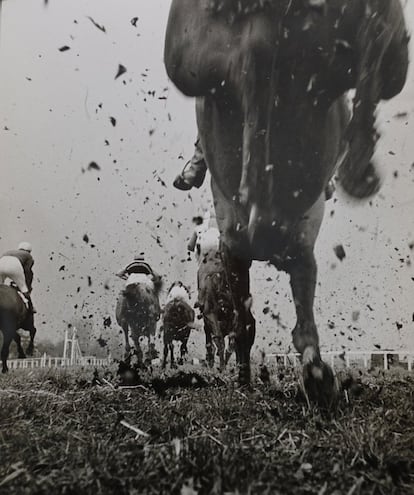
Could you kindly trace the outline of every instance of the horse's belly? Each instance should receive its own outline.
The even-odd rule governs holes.
[[[270,148],[272,169],[273,184],[270,194],[267,188],[268,181],[262,179],[253,194],[258,198],[266,197],[267,201],[260,205],[260,220],[256,237],[257,241],[249,239],[247,232],[252,204],[243,207],[238,201],[238,197],[242,164],[243,137],[241,124],[243,119],[237,105],[224,104],[208,97],[197,100],[197,118],[202,146],[212,177],[212,190],[214,198],[216,213],[222,239],[227,246],[240,256],[247,259],[267,259],[274,254],[280,255],[288,249],[292,237],[291,232],[322,195],[326,186],[334,171],[337,157],[342,153],[343,137],[349,116],[344,98],[337,99],[330,108],[314,110],[304,104],[301,108],[282,109],[273,125]]]

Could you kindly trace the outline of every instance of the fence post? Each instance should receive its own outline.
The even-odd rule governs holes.
[[[388,353],[384,352],[384,370],[388,370],[388,361],[387,354]]]

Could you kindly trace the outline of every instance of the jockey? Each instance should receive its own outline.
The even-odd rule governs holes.
[[[217,252],[219,251],[220,232],[219,232],[214,211],[207,210],[202,218],[197,216],[193,220],[196,225],[194,232],[187,246],[187,250],[195,252],[197,261],[200,264],[205,256],[212,251]]]
[[[193,187],[200,188],[204,181],[207,171],[207,167],[204,156],[199,137],[197,136],[194,153],[190,161],[188,161],[179,175],[177,175],[172,185],[177,189],[185,191],[192,189]],[[333,178],[332,178],[325,187],[325,200],[331,199],[335,190],[335,186]],[[325,0],[309,0],[315,2],[315,5],[318,4],[324,5]]]
[[[205,230],[206,230],[206,225],[204,222],[205,218],[201,216],[197,216],[192,219],[195,226],[193,233],[188,243],[187,247],[188,251],[194,252],[196,247],[197,240],[200,234]]]
[[[123,269],[115,275],[127,281],[126,286],[137,282],[139,278],[142,283],[146,279],[153,284],[155,289],[158,291],[161,289],[162,283],[162,279],[160,275],[155,272],[149,264],[144,261],[144,258],[140,257],[134,257],[134,260],[130,263]]]
[[[3,284],[6,278],[12,279],[12,281],[27,300],[28,308],[32,313],[37,313],[33,306],[30,294],[32,290],[33,273],[32,269],[34,262],[34,260],[31,254],[32,248],[30,242],[21,242],[18,246],[17,250],[11,250],[4,253],[0,259],[0,283]]]

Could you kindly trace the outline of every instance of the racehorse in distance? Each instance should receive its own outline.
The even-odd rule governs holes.
[[[206,339],[207,362],[211,368],[214,364],[215,348],[219,359],[219,370],[223,371],[231,355],[235,349],[234,314],[234,308],[230,289],[220,250],[220,234],[216,227],[212,226],[199,234],[195,248],[199,266],[197,274],[198,284],[198,299],[197,304],[203,316]],[[226,350],[225,341],[228,336],[228,346]]]
[[[28,308],[16,288],[2,284],[0,287],[0,328],[3,334],[3,343],[1,351],[2,371],[4,373],[8,372],[7,361],[10,344],[13,340],[17,343],[18,357],[25,358],[26,356],[21,344],[21,338],[17,330],[21,328],[30,332],[30,341],[26,353],[32,357],[34,348],[34,337],[36,333],[36,329],[34,323],[33,313]]]
[[[255,337],[255,321],[245,303],[249,298],[249,270],[252,260],[267,261],[289,274],[297,318],[293,333],[293,342],[302,359],[304,385],[310,399],[326,403],[335,395],[333,372],[321,359],[318,336],[313,309],[317,269],[313,251],[324,213],[324,189],[335,173],[342,188],[355,199],[368,198],[378,191],[381,182],[375,167],[377,132],[375,128],[375,112],[379,100],[391,98],[400,92],[405,83],[408,65],[408,38],[402,8],[398,0],[186,0],[172,0],[166,34],[164,60],[169,77],[183,94],[196,98],[197,124],[203,152],[212,177],[211,184],[223,248],[223,257],[237,315],[236,346],[239,362],[239,382],[246,385],[250,380],[250,353]],[[348,114],[344,93],[355,87],[352,118]]]
[[[168,352],[170,352],[170,363],[171,367],[175,367],[174,352],[174,341],[181,341],[179,364],[183,363],[184,357],[188,352],[187,345],[191,330],[194,326],[195,313],[190,304],[190,297],[188,289],[179,281],[173,283],[168,292],[167,301],[163,311],[163,321],[161,329],[163,336],[164,351],[163,358],[163,369],[167,366]]]
[[[140,344],[140,337],[147,337],[148,341],[148,356],[150,360],[152,356],[153,346],[150,339],[155,336],[157,324],[161,313],[159,301],[159,294],[162,287],[158,284],[154,284],[152,275],[149,273],[131,273],[127,279],[126,285],[119,295],[116,307],[116,320],[123,330],[125,338],[125,359],[129,360],[131,356],[131,347],[129,341],[129,331],[134,344],[138,364],[143,364],[143,353]]]

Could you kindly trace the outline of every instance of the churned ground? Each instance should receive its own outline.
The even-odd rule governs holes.
[[[256,379],[250,389],[237,389],[231,372],[221,377],[199,368],[186,368],[185,372],[173,371],[163,376],[159,370],[144,376],[127,376],[128,387],[121,386],[115,368],[104,370],[53,370],[15,371],[0,377],[0,493],[15,494],[116,494],[167,493],[189,495],[209,493],[258,494],[414,494],[414,373],[359,373],[341,378],[344,390],[335,411],[322,411],[308,406],[299,389],[295,375],[271,369],[269,384]]]

